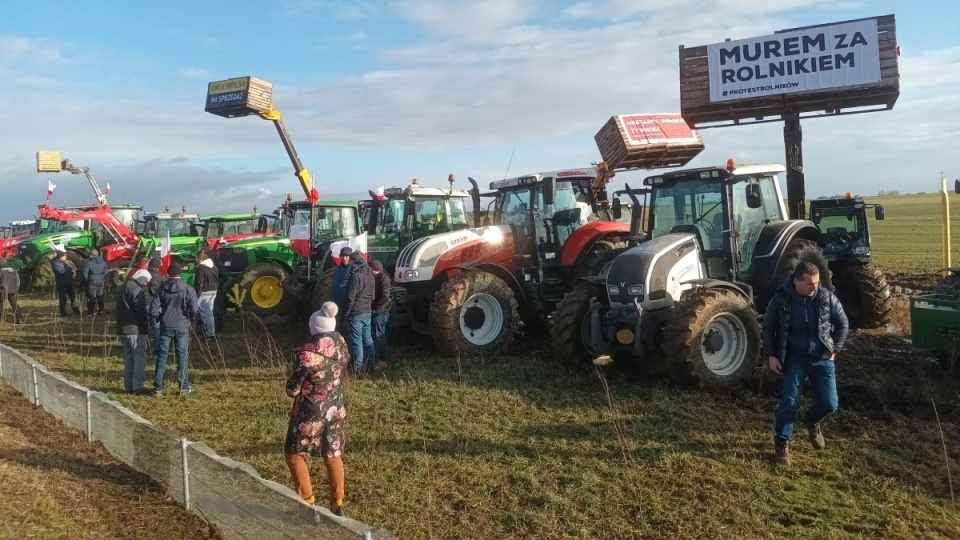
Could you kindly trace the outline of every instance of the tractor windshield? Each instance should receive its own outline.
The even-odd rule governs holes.
[[[867,246],[867,239],[864,233],[866,229],[866,219],[863,209],[850,206],[840,206],[836,207],[818,208],[813,209],[811,218],[815,225],[823,232],[825,244],[824,249],[826,254],[846,251],[855,246]]]
[[[651,229],[653,239],[673,232],[677,232],[677,228],[683,226],[681,232],[697,232],[705,250],[718,249],[722,247],[723,214],[722,193],[722,184],[716,181],[700,180],[686,180],[667,187],[657,187],[652,194],[652,213],[653,225]]]
[[[72,220],[70,221],[50,221],[49,225],[45,231],[47,233],[52,233],[68,231],[81,231],[85,229],[85,220]]]
[[[257,232],[257,228],[258,218],[250,218],[248,219],[229,221],[219,221],[211,223],[212,227],[208,227],[208,238],[210,238],[209,234],[212,228],[221,232],[218,236],[228,236],[250,234]]]
[[[184,218],[167,218],[165,219],[154,219],[148,220],[146,228],[147,234],[157,237],[174,236],[189,236],[192,234],[191,225],[193,225],[192,220]]]
[[[467,215],[464,199],[460,197],[424,196],[416,196],[413,205],[413,213],[409,215],[405,214],[407,208],[406,201],[402,198],[388,199],[382,224],[384,233],[398,232],[418,234],[459,229],[468,227]]]
[[[136,228],[136,223],[139,218],[139,209],[135,208],[113,208],[112,213],[118,221],[132,230]]]
[[[357,227],[357,210],[352,207],[334,207],[318,207],[316,211],[317,215],[316,234],[318,240],[357,236],[358,232]],[[294,208],[290,226],[305,225],[309,231],[310,213],[310,208],[305,206]]]

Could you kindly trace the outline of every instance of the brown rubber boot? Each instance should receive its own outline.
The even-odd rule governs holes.
[[[807,424],[809,439],[813,448],[819,450],[825,448],[825,440],[819,423],[808,423]]]
[[[790,463],[789,446],[789,441],[778,439],[780,438],[775,438],[775,463],[778,465],[787,465]]]

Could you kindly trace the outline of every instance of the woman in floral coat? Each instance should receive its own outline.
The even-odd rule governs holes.
[[[294,398],[284,448],[285,458],[297,493],[311,505],[315,502],[309,471],[305,459],[307,455],[324,458],[330,487],[330,509],[337,515],[343,515],[344,473],[342,458],[346,440],[345,425],[346,414],[343,383],[350,358],[345,340],[335,330],[338,307],[332,302],[326,302],[309,320],[312,337],[297,350],[292,373],[286,383],[286,394]]]

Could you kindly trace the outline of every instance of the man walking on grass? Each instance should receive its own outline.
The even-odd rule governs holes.
[[[104,295],[108,269],[107,265],[96,248],[90,250],[90,255],[83,266],[83,276],[87,294],[87,299],[88,307],[87,312],[91,314],[102,314],[104,311]]]
[[[371,368],[374,360],[374,347],[371,324],[372,320],[372,306],[376,292],[376,284],[375,279],[361,252],[355,251],[350,255],[351,271],[347,294],[345,317],[349,331],[349,348],[353,363],[353,371],[355,375],[362,375]]]
[[[810,442],[816,450],[823,449],[825,444],[820,422],[839,408],[835,374],[835,362],[837,355],[842,349],[848,333],[848,320],[837,298],[828,290],[820,285],[819,269],[811,263],[800,262],[792,274],[777,291],[767,307],[763,323],[763,347],[769,369],[782,377],[780,401],[775,418],[775,459],[778,464],[789,464],[789,444],[792,438],[796,413],[805,380],[809,378],[814,401],[804,416]]]
[[[205,335],[208,342],[215,339],[216,325],[214,314],[214,307],[219,286],[219,272],[215,267],[214,262],[206,251],[198,251],[195,279],[195,286],[199,304],[199,314],[205,330]]]
[[[70,303],[72,313],[79,313],[79,308],[76,304],[75,280],[76,272],[76,268],[68,261],[65,247],[60,244],[55,244],[54,249],[55,257],[50,262],[55,278],[55,283],[57,294],[58,294],[60,315],[64,317],[70,315],[66,308],[68,298]]]
[[[8,302],[13,313],[15,323],[20,325],[23,321],[22,313],[18,305],[18,295],[20,283],[19,273],[14,269],[9,266],[8,261],[4,258],[0,258],[0,323],[5,322],[6,318],[6,306]]]
[[[165,372],[171,344],[175,345],[177,357],[177,379],[181,396],[192,392],[188,376],[188,349],[190,338],[190,326],[198,310],[198,299],[195,291],[181,279],[183,269],[175,263],[168,269],[168,278],[161,286],[151,303],[149,312],[151,317],[160,321],[160,339],[157,353],[154,383],[154,391],[157,395],[163,390]]]

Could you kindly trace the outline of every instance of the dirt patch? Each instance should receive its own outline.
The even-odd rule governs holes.
[[[165,496],[161,488],[148,477],[129,468],[115,459],[99,444],[87,442],[83,433],[65,426],[43,410],[34,406],[6,384],[0,382],[0,501],[0,538],[143,539],[195,538],[200,539],[222,538],[205,521],[189,513]]]

